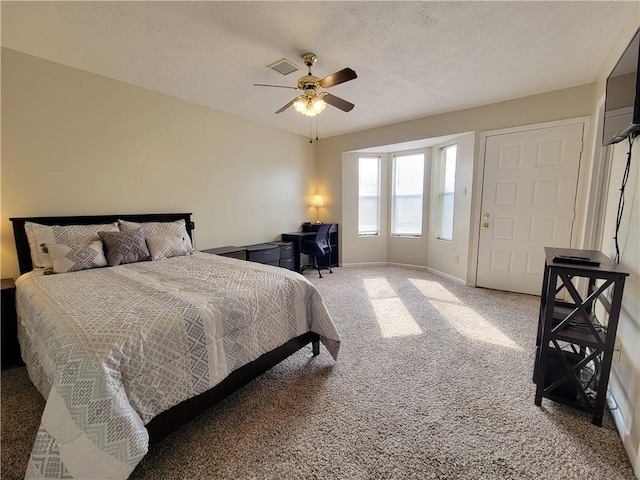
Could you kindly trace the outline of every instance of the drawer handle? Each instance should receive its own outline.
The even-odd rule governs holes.
[[[271,253],[270,251],[266,251],[261,253],[264,255],[270,255]]]

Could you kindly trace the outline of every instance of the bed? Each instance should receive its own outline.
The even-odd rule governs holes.
[[[311,344],[313,355],[318,355],[321,341],[336,360],[341,340],[318,291],[303,276],[288,270],[194,251],[191,242],[191,213],[12,218],[21,275],[16,281],[16,300],[20,345],[30,378],[47,401],[29,461],[26,478],[127,478],[152,445],[293,353]],[[121,261],[127,258],[112,242],[124,239],[148,246],[144,261]],[[99,231],[99,238],[76,245],[74,229]],[[179,234],[164,228],[177,226]]]

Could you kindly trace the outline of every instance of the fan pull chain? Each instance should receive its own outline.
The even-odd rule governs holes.
[[[309,143],[311,144],[313,143],[312,136],[312,119],[310,116],[309,120],[310,122],[309,139]]]

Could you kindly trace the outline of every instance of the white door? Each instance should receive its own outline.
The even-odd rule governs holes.
[[[581,155],[584,123],[577,123],[568,125],[486,136],[485,153],[476,286],[539,295],[541,291],[545,246],[570,247],[578,174]]]

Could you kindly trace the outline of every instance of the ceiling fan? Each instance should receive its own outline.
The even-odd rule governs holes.
[[[325,77],[321,78],[312,75],[311,68],[317,61],[317,56],[312,53],[305,53],[302,57],[303,61],[308,68],[308,74],[299,78],[296,87],[264,84],[254,84],[254,86],[285,88],[302,91],[303,93],[289,102],[274,113],[278,114],[282,112],[293,105],[297,112],[310,117],[316,116],[325,109],[327,103],[345,112],[349,112],[354,108],[353,104],[341,98],[326,92],[323,90],[331,87],[357,78],[356,72],[350,68],[346,68]]]

